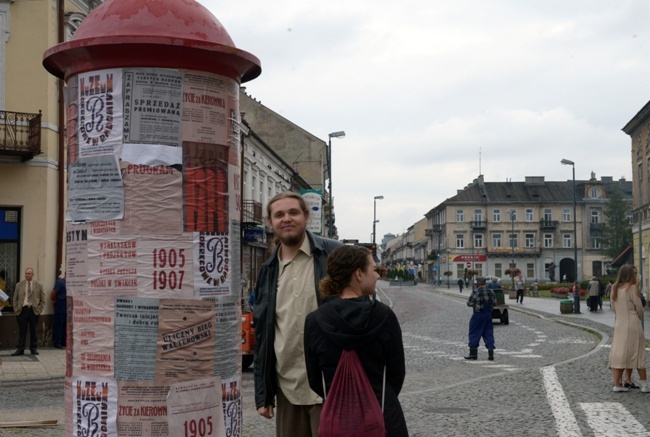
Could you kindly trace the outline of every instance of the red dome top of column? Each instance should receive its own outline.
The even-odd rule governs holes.
[[[236,48],[228,32],[213,14],[195,0],[109,0],[93,10],[78,28],[70,41],[56,45],[45,51],[43,65],[53,75],[64,78],[84,72],[109,68],[138,67],[180,68],[217,73],[245,82],[253,79],[261,74],[260,60],[253,55]]]

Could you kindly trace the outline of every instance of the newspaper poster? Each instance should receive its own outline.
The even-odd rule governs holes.
[[[169,385],[163,385],[151,382],[124,382],[118,381],[118,404],[117,429],[120,437],[166,437],[175,435],[168,433],[168,412],[167,399],[170,389]]]
[[[223,379],[221,380],[222,390],[222,400],[226,433],[227,436],[237,436],[241,435],[243,423],[242,424],[243,416],[242,405],[241,382],[239,375],[237,375],[232,377]]]
[[[218,376],[173,384],[170,385],[169,395],[167,399],[169,423],[169,436],[206,437],[221,437],[232,436],[240,434],[227,434],[225,430],[221,394],[221,381]]]
[[[78,78],[76,75],[69,78],[64,89],[64,96],[66,116],[66,124],[65,135],[68,146],[67,161],[67,168],[76,163],[79,157],[79,148],[78,129],[79,125],[78,84]]]
[[[122,93],[122,69],[109,69],[82,73],[78,74],[79,106],[79,121],[78,126],[79,154],[80,158],[102,155],[109,155],[114,153],[116,148],[121,147],[122,141],[123,108]]]
[[[213,302],[194,300],[160,299],[159,308],[159,327],[157,343],[156,380],[189,380],[214,374],[216,329],[215,328],[215,307]]]
[[[183,230],[182,172],[170,166],[161,165],[153,166],[132,164],[122,161],[122,171],[124,175],[125,205],[125,215],[123,220],[119,222],[120,232],[124,234],[142,235],[161,234],[180,235]]]
[[[192,279],[192,273],[193,259],[191,234],[186,234],[175,238],[159,237],[140,241],[138,251],[138,296],[145,297],[189,299],[194,298],[194,285]]]
[[[184,214],[185,231],[192,232],[228,232],[228,202],[229,196],[228,189],[228,151],[226,146],[192,142],[183,142],[183,180]]]
[[[66,280],[67,296],[81,296],[87,293],[87,251],[88,235],[90,226],[86,223],[78,224],[67,223],[66,228]]]
[[[129,69],[124,71],[124,125],[123,129],[124,143],[163,144],[175,146],[181,146],[181,127],[183,74],[179,71],[167,69]]]
[[[183,141],[190,141],[210,143],[226,144],[227,138],[227,119],[230,115],[227,108],[227,86],[233,79],[214,74],[193,72],[185,72],[183,88],[182,135]]]
[[[80,189],[68,190],[68,206],[66,214],[66,221],[112,220],[122,219],[124,215],[124,189],[121,187],[108,187],[103,189]]]
[[[117,409],[117,385],[114,379],[91,377],[93,376],[80,376],[71,378],[72,404],[72,436],[76,437],[105,436],[118,436],[116,427]]]
[[[122,237],[112,236],[102,238],[90,239],[88,243],[88,296],[136,296],[138,288],[138,265],[137,261],[138,241],[135,237]]]
[[[156,355],[156,345],[158,329],[158,314],[159,308],[158,299],[130,297],[116,297],[115,302],[115,378],[119,381],[146,381],[155,379]]]
[[[74,376],[84,375],[91,376],[114,377],[114,299],[110,297],[96,297],[92,299],[73,298],[73,325],[72,368]]]
[[[216,324],[219,334],[216,338],[215,349],[215,365],[216,373],[223,377],[240,373],[241,367],[241,306],[239,298],[239,294],[233,295],[203,298],[206,301],[214,302],[216,311]]]
[[[195,261],[194,266],[194,292],[196,298],[225,295],[231,294],[230,281],[231,283],[230,263],[231,259],[230,246],[230,235],[219,233],[202,232],[200,233],[194,233],[194,240],[193,244]]]

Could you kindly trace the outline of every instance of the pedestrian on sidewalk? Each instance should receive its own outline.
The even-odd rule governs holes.
[[[521,275],[519,275],[515,283],[516,287],[516,301],[521,304],[523,304],[524,292],[525,288],[525,284]]]
[[[479,343],[482,337],[486,348],[488,349],[488,360],[492,361],[495,358],[493,354],[495,346],[494,342],[492,316],[492,310],[496,305],[496,296],[494,290],[486,286],[486,279],[480,276],[477,280],[477,289],[473,290],[467,302],[467,306],[473,307],[473,313],[469,323],[469,333],[468,337],[469,355],[464,358],[468,360],[476,360]]]
[[[464,283],[463,279],[459,279],[458,281],[458,285],[459,287],[460,293],[462,293],[464,285]]]
[[[650,392],[650,387],[647,386],[645,340],[640,319],[643,315],[643,308],[640,297],[640,293],[633,267],[629,265],[625,265],[620,268],[617,279],[612,288],[611,298],[612,308],[615,313],[615,323],[609,358],[609,367],[613,372],[614,385],[613,392],[624,392],[629,390],[622,383],[624,370],[636,368],[639,374],[641,385],[641,391],[645,393]]]
[[[594,275],[590,280],[587,286],[588,303],[588,307],[589,311],[595,312],[598,310],[600,298],[600,285],[596,277]]]
[[[67,304],[66,299],[67,295],[66,288],[66,281],[62,271],[53,288],[50,294],[50,298],[54,306],[53,339],[54,347],[58,349],[64,349],[66,346]]]
[[[30,350],[32,355],[38,355],[38,338],[37,333],[38,319],[44,307],[45,297],[43,287],[38,281],[34,279],[34,273],[33,268],[29,267],[25,269],[25,279],[16,285],[13,296],[13,306],[19,330],[19,340],[17,350],[10,355],[14,356],[23,355],[25,351],[27,330],[29,327],[30,335]]]

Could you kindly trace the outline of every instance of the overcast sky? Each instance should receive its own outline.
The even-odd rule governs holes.
[[[650,2],[646,0],[550,0],[531,2],[511,0],[467,1],[395,0],[240,0],[235,2],[199,0],[220,20],[238,47],[261,59],[262,75],[245,85],[250,96],[326,142],[330,132],[345,130],[344,139],[333,139],[333,192],[339,237],[367,241],[371,239],[374,196],[383,195],[385,200],[377,200],[377,241],[386,233],[401,234],[434,207],[483,174],[486,181],[522,181],[525,176],[545,176],[547,180],[571,180],[571,167],[559,164],[562,157],[576,162],[576,179],[588,179],[592,171],[600,176],[631,179],[631,138],[620,130],[650,99]]]

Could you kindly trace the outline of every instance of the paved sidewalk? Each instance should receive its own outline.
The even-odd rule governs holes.
[[[560,299],[554,298],[545,298],[525,296],[522,304],[516,303],[516,299],[509,299],[508,294],[505,294],[505,301],[511,311],[526,311],[531,310],[533,312],[558,316],[562,316],[562,320],[572,321],[576,323],[587,320],[613,328],[615,321],[615,315],[609,305],[609,301],[603,302],[603,309],[596,312],[590,312],[587,307],[586,302],[582,300],[580,306],[581,314],[560,314]],[[461,296],[466,300],[469,296],[468,291],[459,292],[457,288],[436,287],[429,285],[429,289],[445,294],[453,295],[457,297]],[[646,308],[644,316],[645,333],[646,339],[650,340],[650,310]]]
[[[32,356],[27,351],[25,355],[14,357],[10,356],[16,349],[0,349],[0,358],[3,362],[0,366],[0,381],[33,380],[42,379],[61,378],[65,377],[66,363],[66,354],[65,350],[48,347],[39,348],[39,356]],[[557,316],[562,316],[563,320],[579,323],[586,320],[614,328],[614,313],[609,307],[609,302],[605,301],[602,311],[595,312],[589,312],[585,302],[581,301],[581,314],[561,314],[559,299],[551,298],[525,297],[523,304],[516,303],[514,299],[509,299],[506,294],[506,301],[511,311],[526,311]],[[457,288],[436,287],[425,284],[419,284],[418,287],[425,287],[433,291],[466,299],[469,295],[467,291],[459,293]],[[646,310],[645,314],[646,338],[650,340],[650,311]]]

